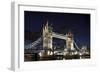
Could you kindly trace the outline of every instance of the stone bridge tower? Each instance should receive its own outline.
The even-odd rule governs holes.
[[[67,49],[71,51],[75,49],[74,46],[74,42],[73,35],[70,31],[69,33],[68,31],[66,41],[66,45]]]
[[[45,49],[52,50],[52,27],[48,25],[48,20],[46,24],[43,28],[43,48]]]

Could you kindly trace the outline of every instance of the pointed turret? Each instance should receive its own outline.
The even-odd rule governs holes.
[[[73,35],[71,31],[70,30],[67,34],[67,35],[69,38],[73,38]]]

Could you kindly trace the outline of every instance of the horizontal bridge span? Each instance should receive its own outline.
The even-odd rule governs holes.
[[[53,37],[66,40],[67,36],[62,34],[60,34],[53,32],[52,34],[52,38]]]

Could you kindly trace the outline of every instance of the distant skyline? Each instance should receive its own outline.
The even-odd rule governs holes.
[[[53,31],[58,33],[65,34],[69,32],[67,31],[71,31],[74,35],[74,38],[77,44],[81,47],[83,45],[87,45],[90,49],[90,14],[86,14],[72,13],[65,13],[49,12],[39,12],[29,11],[25,11],[24,14],[25,18],[24,16],[25,29],[25,33],[27,32],[38,33],[42,33],[43,25],[46,24],[47,20],[50,26],[51,24],[53,28]],[[26,37],[25,39],[27,39]],[[36,36],[35,37],[36,39]]]

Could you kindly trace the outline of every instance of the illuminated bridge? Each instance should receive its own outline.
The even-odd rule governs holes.
[[[34,49],[34,47],[35,47],[40,43],[42,42],[42,37],[39,38],[35,41],[34,42],[29,44],[25,46],[25,49]],[[53,32],[52,33],[52,37],[54,37],[60,39],[66,40],[67,35],[57,33]],[[76,48],[74,49],[80,51],[80,49],[74,40],[73,42]]]

